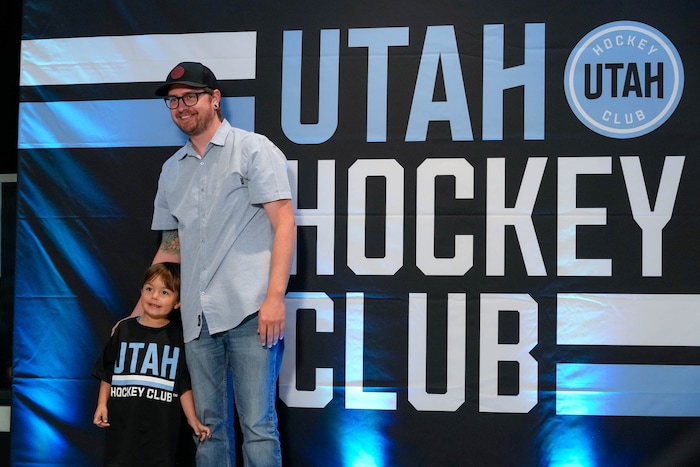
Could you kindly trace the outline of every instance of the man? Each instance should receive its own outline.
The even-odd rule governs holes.
[[[243,433],[243,455],[245,465],[267,466],[282,465],[275,407],[277,379],[282,360],[285,317],[284,300],[296,234],[296,230],[285,156],[266,136],[231,127],[221,114],[221,92],[214,74],[201,63],[183,62],[174,67],[155,94],[163,97],[174,122],[189,138],[186,144],[163,164],[155,199],[152,229],[162,231],[162,242],[152,262],[182,262],[181,310],[187,362],[191,374],[196,411],[201,421],[212,429],[212,438],[197,447],[197,467],[235,466],[235,451],[227,383],[229,376],[233,383],[233,397]]]

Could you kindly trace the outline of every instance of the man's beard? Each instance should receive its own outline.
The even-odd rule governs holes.
[[[175,121],[176,125],[186,134],[191,137],[203,133],[212,123],[215,117],[213,114],[208,116],[203,116],[199,113],[197,113],[188,118],[190,119],[182,120],[178,117]]]

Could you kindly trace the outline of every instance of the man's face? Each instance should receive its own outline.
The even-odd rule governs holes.
[[[177,107],[170,109],[172,119],[175,123],[183,132],[191,137],[201,134],[207,131],[211,126],[218,119],[215,108],[219,101],[219,90],[214,90],[212,95],[200,88],[196,88],[180,85],[175,85],[168,91],[168,98],[180,98],[177,102]],[[195,101],[194,105],[186,105],[191,103]]]

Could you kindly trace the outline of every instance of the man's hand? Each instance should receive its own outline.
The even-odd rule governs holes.
[[[258,315],[258,331],[261,345],[270,348],[275,345],[284,338],[285,316],[285,305],[283,299],[275,299],[267,297],[263,303]]]

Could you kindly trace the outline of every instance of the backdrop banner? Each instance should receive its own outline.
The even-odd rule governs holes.
[[[178,61],[199,61],[211,67],[221,84],[224,114],[233,125],[265,134],[287,154],[299,233],[287,298],[286,354],[279,384],[280,429],[285,466],[645,466],[690,465],[700,460],[700,216],[700,135],[693,112],[700,108],[700,3],[685,0],[556,2],[511,0],[407,1],[172,1],[110,0],[80,2],[24,0],[20,78],[18,204],[11,465],[101,466],[104,431],[91,425],[99,384],[89,373],[115,322],[133,310],[141,277],[158,247],[159,233],[149,229],[160,166],[185,140],[154,91]]]

